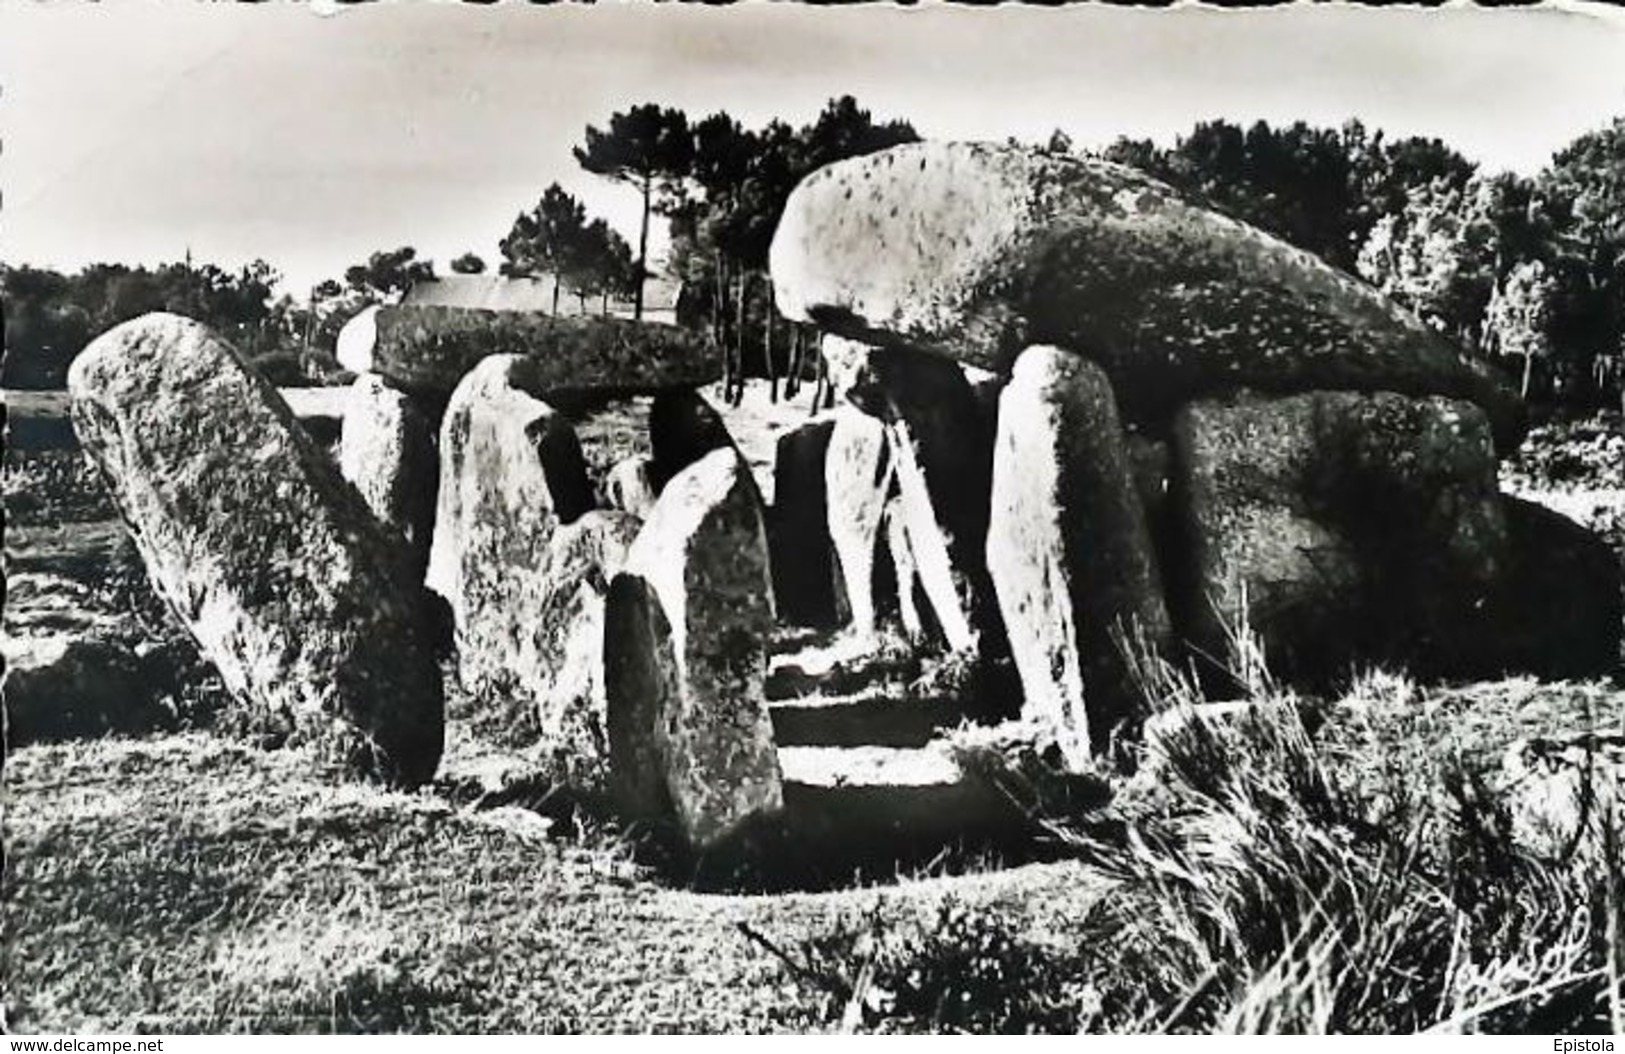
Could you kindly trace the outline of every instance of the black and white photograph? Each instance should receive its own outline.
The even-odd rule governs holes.
[[[0,0],[0,305],[4,318],[4,730],[0,1025],[14,1051],[29,1037],[124,1037],[160,1053],[158,1038],[232,1034],[1493,1034],[1548,1037],[1528,1049],[1606,1051],[1625,1029],[1625,9],[1606,4],[1281,5],[289,2]]]

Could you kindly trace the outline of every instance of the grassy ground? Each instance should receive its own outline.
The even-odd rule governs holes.
[[[1591,858],[1535,859],[1467,791],[1493,778],[1503,750],[1522,735],[1625,727],[1625,693],[1610,685],[1543,685],[1524,680],[1435,689],[1373,675],[1340,701],[1269,696],[1268,718],[1210,737],[1187,737],[1100,810],[1031,797],[1058,862],[1017,866],[949,857],[898,880],[833,893],[707,894],[680,889],[612,826],[549,800],[486,794],[515,764],[454,725],[441,780],[411,796],[344,784],[296,750],[268,750],[221,730],[27,747],[8,756],[4,770],[5,900],[0,910],[6,1026],[13,1031],[222,1031],[973,1030],[1595,1030],[1617,1025],[1620,914],[1610,869]],[[105,571],[127,559],[105,505],[69,457],[14,460],[7,477],[9,573],[74,584],[76,601],[143,627],[155,616],[138,583],[100,590]],[[1550,429],[1508,471],[1512,486],[1555,503],[1584,492],[1613,509],[1625,490],[1608,472],[1612,427]],[[730,423],[764,482],[776,433],[807,418],[807,396],[776,406],[754,385]],[[605,465],[635,449],[645,407],[635,402],[583,425],[589,460]]]
[[[435,788],[409,796],[338,783],[292,751],[259,751],[203,734],[29,749],[7,764],[8,895],[4,909],[8,1025],[18,1031],[414,1030],[469,1031],[780,1030],[822,1027],[828,1017],[778,961],[738,931],[739,922],[787,945],[883,911],[891,919],[933,919],[945,897],[1061,932],[1101,887],[1073,864],[947,882],[926,879],[871,890],[765,897],[693,894],[658,884],[608,829],[574,830],[517,807],[475,808]]]

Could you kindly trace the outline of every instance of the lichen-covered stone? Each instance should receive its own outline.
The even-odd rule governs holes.
[[[612,776],[623,809],[635,819],[673,825],[687,847],[701,853],[721,846],[756,821],[782,809],[781,777],[765,700],[769,637],[773,619],[767,548],[759,499],[745,462],[734,450],[717,450],[681,472],[668,483],[609,591],[604,645]]]
[[[443,743],[443,700],[439,674],[422,627],[404,549],[386,536],[361,498],[298,425],[286,403],[234,350],[195,321],[154,313],[117,327],[96,340],[77,357],[68,375],[73,417],[82,445],[97,463],[136,541],[154,586],[191,633],[236,699],[296,728],[361,771],[407,786],[432,777]]]
[[[1105,368],[1127,420],[1154,420],[1192,397],[1245,385],[1277,392],[1336,389],[1446,395],[1475,402],[1490,415],[1503,450],[1513,449],[1522,427],[1521,405],[1506,381],[1369,287],[1272,235],[1185,202],[1168,186],[1125,166],[1013,146],[935,142],[905,145],[827,166],[803,180],[789,198],[770,251],[776,304],[785,315],[860,341],[921,347],[1001,372],[1027,345],[1050,344],[1085,354]]]
[[[411,305],[381,307],[371,321],[373,343],[366,349],[364,329],[354,334],[354,347],[344,364],[353,370],[378,373],[406,392],[448,394],[480,360],[495,354],[517,354],[533,360],[538,390],[551,394],[625,395],[704,386],[720,377],[722,359],[705,334],[665,324],[598,317],[559,317],[543,313]]]
[[[1035,346],[1021,354],[1000,400],[986,557],[1023,691],[1023,718],[1050,730],[1069,765],[1082,769],[1120,721],[1136,715],[1143,697],[1124,646],[1166,647],[1170,630],[1160,574],[1108,380],[1097,366],[1059,349]]]
[[[880,567],[882,517],[886,502],[895,485],[895,469],[887,447],[885,424],[852,406],[837,406],[825,458],[825,489],[829,535],[835,555],[835,570],[839,586],[837,599],[849,615],[849,624],[859,638],[872,638],[878,627],[878,615],[895,603],[895,582]]]
[[[833,548],[829,532],[825,463],[834,424],[833,420],[814,421],[781,435],[776,442],[773,491],[775,500],[768,521],[775,597],[780,618],[790,625],[824,627],[835,626],[837,613]]]
[[[360,375],[349,390],[343,421],[338,463],[341,473],[356,487],[380,523],[406,541],[419,572],[426,566],[433,529],[439,466],[433,423],[404,394],[386,386],[377,375]]]
[[[1389,393],[1317,392],[1282,398],[1247,396],[1190,404],[1174,420],[1172,441],[1178,528],[1186,574],[1176,605],[1178,623],[1203,655],[1240,662],[1233,634],[1246,626],[1262,640],[1270,667],[1285,676],[1325,677],[1345,674],[1351,663],[1402,662],[1418,673],[1456,669],[1472,655],[1494,585],[1506,567],[1507,537],[1489,429],[1483,413],[1470,403],[1439,398],[1413,399]]]
[[[495,355],[478,364],[457,387],[448,404],[440,433],[441,473],[436,522],[427,584],[448,601],[456,627],[460,676],[471,692],[498,697],[513,692],[530,701],[539,700],[552,670],[544,652],[546,625],[544,616],[558,583],[551,576],[552,542],[560,526],[577,520],[592,507],[592,493],[579,443],[570,424],[537,396],[542,384],[530,358]]]
[[[977,653],[985,640],[998,641],[998,614],[984,560],[991,473],[991,437],[980,427],[983,420],[968,381],[958,367],[937,357],[901,349],[890,349],[871,358],[865,378],[856,383],[849,398],[863,409],[885,420],[909,541],[920,582],[951,650]]]
[[[638,518],[622,512],[595,509],[569,524],[559,526],[550,540],[546,565],[538,591],[540,601],[531,627],[536,646],[534,665],[516,671],[522,690],[518,702],[535,710],[535,741],[559,760],[561,769],[580,783],[598,787],[606,782],[609,762],[604,669],[604,614],[609,582],[621,567],[642,523]]]

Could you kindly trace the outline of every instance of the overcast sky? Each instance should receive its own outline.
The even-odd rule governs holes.
[[[441,266],[466,249],[491,259],[514,216],[556,179],[635,240],[636,194],[581,172],[569,155],[586,124],[648,99],[702,114],[723,107],[750,125],[778,115],[801,124],[832,96],[849,92],[882,117],[908,117],[926,137],[1043,140],[1058,126],[1084,147],[1127,133],[1167,141],[1204,117],[1339,124],[1353,115],[1392,134],[1435,134],[1484,164],[1532,173],[1563,143],[1625,112],[1625,23],[1597,8],[1395,10],[1322,5],[1235,12],[1216,9],[880,7],[806,8],[788,4],[483,7],[424,2],[375,4],[328,13],[295,5],[0,2],[1,259],[72,268],[97,259],[147,263],[193,256],[232,265],[262,256],[281,269],[296,292],[379,249],[410,243]]]

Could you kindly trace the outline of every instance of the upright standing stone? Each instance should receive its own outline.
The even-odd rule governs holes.
[[[386,386],[377,375],[360,375],[352,385],[343,419],[339,461],[340,472],[356,487],[382,525],[405,539],[420,574],[426,566],[433,530],[439,466],[433,426],[407,396]]]
[[[1000,401],[986,557],[1024,693],[1023,716],[1051,728],[1068,763],[1081,769],[1106,741],[1114,725],[1138,711],[1142,696],[1122,647],[1142,641],[1160,650],[1170,631],[1160,576],[1108,380],[1097,366],[1057,349],[1034,346],[1021,355]]]
[[[1621,632],[1625,614],[1619,571],[1619,554],[1604,540],[1563,515],[1533,503],[1508,496],[1504,498],[1510,548],[1507,571],[1492,605],[1493,632],[1482,634],[1480,650],[1466,674],[1486,677],[1517,670],[1552,679],[1584,679],[1605,677],[1622,663]]]
[[[1473,648],[1493,586],[1505,563],[1507,539],[1488,424],[1482,412],[1466,402],[1324,391],[1274,399],[1245,395],[1191,404],[1176,417],[1173,428],[1174,492],[1189,572],[1176,606],[1184,631],[1202,654],[1237,661],[1235,634],[1245,625],[1262,641],[1272,670],[1292,680],[1345,674],[1349,662],[1404,661],[1420,672],[1430,663],[1447,667]]]
[[[998,638],[997,611],[986,572],[985,545],[991,472],[991,438],[981,429],[983,420],[968,382],[958,366],[927,354],[894,349],[871,358],[869,377],[853,388],[852,400],[885,418],[910,545],[922,585],[951,649],[976,652],[985,637]]]
[[[906,637],[917,646],[940,644],[942,635],[934,617],[912,550],[908,527],[908,517],[901,493],[893,493],[885,504],[882,527],[885,563],[891,571],[891,580],[895,583],[896,615]]]
[[[886,500],[894,485],[894,467],[887,446],[885,424],[851,406],[837,406],[825,460],[825,487],[829,534],[836,559],[840,598],[849,612],[851,627],[861,637],[872,637],[877,630],[879,611],[893,602],[889,590],[882,589],[876,555],[882,550],[881,529]]]
[[[833,401],[838,405],[845,402],[849,393],[863,378],[868,366],[869,360],[879,350],[870,345],[833,334],[825,334],[821,340],[820,351],[824,361],[826,381]]]
[[[577,520],[592,507],[592,493],[579,444],[570,424],[539,397],[540,382],[529,358],[494,355],[480,363],[459,384],[448,405],[441,431],[441,486],[428,585],[447,599],[456,623],[461,677],[470,690],[499,696],[517,690],[535,700],[547,686],[552,666],[546,657],[545,613],[557,584],[550,572],[552,538],[560,526]]]
[[[766,542],[757,492],[744,461],[735,451],[718,449],[670,480],[611,587],[606,614],[605,659],[612,773],[622,805],[634,818],[674,823],[689,847],[702,852],[723,844],[752,821],[782,808],[780,772],[764,695],[773,614]]]
[[[374,305],[365,308],[349,319],[341,328],[335,340],[335,355],[341,366],[359,375],[370,373],[373,365],[373,354],[377,339],[377,317],[381,307]]]
[[[296,423],[288,405],[226,344],[197,322],[167,314],[150,314],[112,329],[81,352],[68,373],[73,419],[82,444],[98,464],[131,531],[156,589],[192,634],[235,698],[290,723],[359,770],[410,787],[431,778],[443,743],[443,701],[439,674],[421,626],[402,547],[389,541],[358,494]]]
[[[538,592],[540,599],[531,628],[536,645],[535,665],[516,671],[524,690],[516,701],[522,708],[534,710],[534,737],[551,750],[566,776],[578,785],[602,786],[606,781],[609,760],[604,669],[604,621],[609,582],[620,569],[642,524],[638,518],[623,512],[594,509],[570,524],[560,525],[550,540],[546,566]],[[532,731],[522,715],[514,725]]]
[[[777,438],[773,504],[770,519],[770,539],[775,597],[781,618],[789,624],[828,628],[836,623],[835,571],[829,528],[826,483],[826,458],[835,422],[826,420],[806,424]]]

